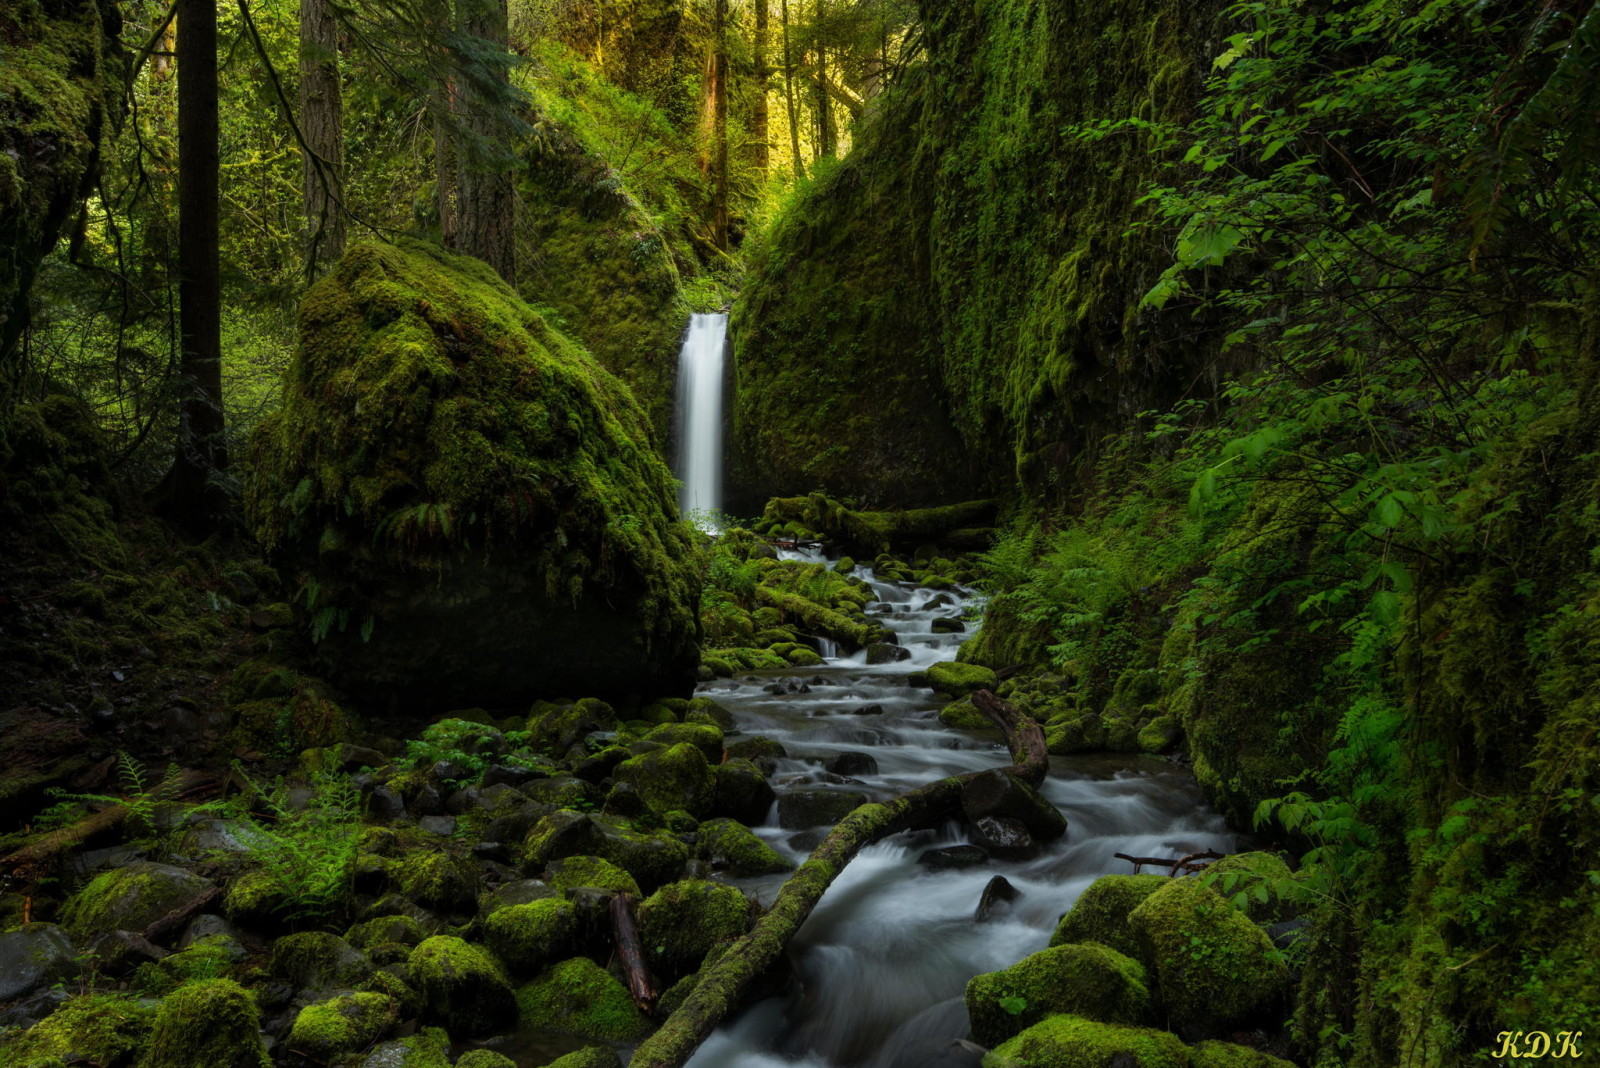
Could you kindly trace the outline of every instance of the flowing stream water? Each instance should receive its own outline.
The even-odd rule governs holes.
[[[1219,816],[1205,805],[1190,775],[1162,759],[1120,756],[1052,757],[1050,773],[1041,790],[1070,820],[1069,834],[1027,861],[999,861],[961,870],[934,870],[917,860],[928,849],[965,842],[960,826],[896,836],[862,851],[835,882],[790,946],[795,976],[786,994],[764,1000],[723,1024],[690,1062],[691,1068],[927,1068],[944,1063],[945,1051],[968,1031],[961,993],[972,975],[1002,968],[1046,946],[1057,919],[1096,876],[1133,869],[1112,855],[1180,856],[1203,848],[1232,849],[1235,839]],[[751,674],[704,684],[700,691],[728,707],[745,735],[761,734],[782,742],[789,754],[773,776],[777,791],[824,788],[854,790],[883,800],[934,778],[1009,764],[997,731],[990,738],[943,728],[937,719],[938,695],[908,683],[910,673],[954,657],[965,634],[935,633],[933,619],[961,615],[977,594],[968,590],[941,592],[877,580],[863,567],[856,574],[872,584],[880,601],[867,609],[894,631],[910,659],[869,667],[863,655],[830,657],[826,666]],[[798,864],[827,830],[781,829],[775,807],[757,833]],[[1022,893],[981,922],[974,917],[984,886],[1001,874]],[[824,759],[846,752],[870,754],[878,770],[845,779],[822,769]],[[784,876],[729,880],[769,905]],[[821,560],[821,556],[788,552],[787,558]]]
[[[713,529],[722,505],[725,353],[728,317],[724,314],[699,314],[693,315],[680,352],[677,405],[679,454],[678,475],[681,481],[680,509],[705,529]]]

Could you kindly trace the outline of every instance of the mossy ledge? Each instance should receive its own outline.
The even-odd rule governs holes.
[[[678,519],[668,471],[651,446],[649,424],[626,387],[520,299],[483,264],[419,242],[356,245],[303,302],[300,347],[286,377],[283,405],[255,435],[247,502],[259,538],[300,591],[295,608],[332,673],[346,686],[407,708],[441,704],[464,691],[489,704],[511,705],[543,695],[602,689],[608,698],[690,690],[698,660],[697,585],[690,571],[690,535]]]

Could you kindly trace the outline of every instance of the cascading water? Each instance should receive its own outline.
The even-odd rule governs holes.
[[[724,1023],[691,1061],[689,1068],[941,1068],[977,1064],[971,1053],[952,1052],[950,1043],[968,1032],[962,991],[973,974],[1003,968],[1046,946],[1057,918],[1099,874],[1130,871],[1113,853],[1175,857],[1204,848],[1231,849],[1235,842],[1221,818],[1205,806],[1191,777],[1160,759],[1135,756],[1055,757],[1042,791],[1071,821],[1068,837],[1046,845],[1033,860],[997,860],[969,870],[935,870],[917,862],[923,851],[966,840],[960,826],[897,836],[863,850],[830,889],[791,945],[795,981],[787,993],[758,1003]],[[706,684],[701,690],[731,710],[741,731],[778,739],[789,751],[773,778],[777,790],[848,789],[882,800],[941,776],[1001,766],[1006,754],[998,742],[941,727],[930,691],[907,685],[907,675],[954,656],[966,634],[936,630],[934,620],[960,618],[976,595],[970,590],[939,591],[877,580],[870,569],[858,567],[854,575],[870,583],[879,599],[867,610],[892,630],[909,657],[896,663],[869,665],[864,655],[831,656],[826,666],[747,675]],[[756,832],[794,862],[803,860],[826,829],[783,829],[774,814]],[[989,879],[1003,874],[1021,894],[981,923],[973,915]],[[727,880],[770,904],[785,875]],[[847,777],[827,770],[823,762],[846,753],[871,755]],[[815,550],[780,550],[783,558],[822,562]]]
[[[680,506],[683,514],[705,529],[714,531],[722,506],[724,373],[728,316],[724,314],[695,314],[692,318],[681,349],[677,397],[677,427],[679,451]]]

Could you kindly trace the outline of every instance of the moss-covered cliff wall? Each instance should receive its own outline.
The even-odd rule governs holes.
[[[1190,340],[1195,328],[1137,308],[1170,255],[1136,226],[1147,210],[1138,203],[1153,172],[1151,142],[1139,132],[1085,138],[1102,120],[1179,120],[1197,98],[1215,4],[1152,0],[1128,3],[1070,0],[992,0],[975,4],[924,4],[929,62],[866,118],[850,158],[818,178],[766,237],[736,309],[737,396],[734,480],[745,498],[821,488],[871,504],[913,505],[978,496],[991,485],[1061,499],[1100,437],[1126,417],[1176,395],[1196,377],[1205,347]]]

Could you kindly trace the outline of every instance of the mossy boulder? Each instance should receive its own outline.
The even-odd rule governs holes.
[[[714,700],[703,696],[690,699],[683,717],[684,723],[712,725],[724,732],[733,731],[736,726],[735,718],[729,710]]]
[[[1172,752],[1181,744],[1183,737],[1182,727],[1176,717],[1159,714],[1141,727],[1137,734],[1137,744],[1141,752],[1160,755]]]
[[[109,1065],[129,1063],[133,1055],[146,1044],[153,1025],[156,1009],[150,1002],[119,994],[91,993],[72,998],[24,1033],[0,1037],[0,1064],[24,1066],[84,1063]]]
[[[569,704],[544,701],[538,702],[532,707],[527,723],[527,729],[530,733],[530,744],[562,754],[592,733],[613,730],[617,724],[615,712],[610,704],[596,698],[586,698]]]
[[[324,663],[345,687],[406,709],[446,708],[463,691],[488,705],[511,705],[549,694],[583,692],[606,698],[691,690],[698,661],[698,585],[688,529],[678,521],[670,474],[651,443],[650,426],[626,387],[513,293],[484,263],[420,243],[356,245],[301,303],[301,344],[286,375],[282,407],[264,420],[254,438],[246,505],[261,543],[306,592],[294,601]]]
[[[567,1054],[550,1063],[544,1068],[622,1068],[622,1063],[616,1051],[608,1047],[592,1047]]]
[[[766,777],[754,763],[746,759],[735,758],[713,766],[714,796],[712,811],[716,814],[729,817],[746,824],[757,825],[763,822],[775,799],[776,794]]]
[[[559,899],[545,899],[499,909],[491,913],[484,923],[485,942],[511,970],[532,975],[550,963],[566,958],[575,947],[578,931],[578,911],[570,902]]]
[[[651,729],[644,735],[644,739],[670,747],[678,744],[687,743],[696,746],[711,764],[721,760],[724,747],[723,729],[713,724],[685,722],[662,724]]]
[[[1288,970],[1266,934],[1197,877],[1172,878],[1128,915],[1135,937],[1145,945],[1158,994],[1171,1022],[1180,1027],[1219,1028],[1246,1022],[1275,1002],[1288,989]]]
[[[1078,943],[1099,943],[1149,965],[1145,944],[1136,937],[1129,922],[1129,915],[1149,896],[1167,884],[1168,877],[1152,874],[1102,876],[1085,889],[1070,911],[1059,921],[1050,941],[1051,946]]]
[[[1291,1062],[1245,1046],[1219,1041],[1203,1041],[1190,1048],[1190,1068],[1294,1068]]]
[[[326,932],[301,932],[280,938],[274,942],[268,970],[272,976],[299,990],[318,992],[351,987],[374,971],[371,962],[344,939]]]
[[[376,945],[396,944],[414,947],[422,942],[427,936],[427,932],[415,918],[402,915],[390,915],[367,920],[352,926],[343,937],[352,946],[364,951]]]
[[[955,698],[967,697],[981,689],[993,690],[998,684],[997,676],[992,669],[976,664],[949,661],[933,664],[923,674],[926,684],[935,690]]]
[[[983,1060],[984,1068],[1109,1068],[1191,1068],[1187,1049],[1176,1036],[1166,1031],[1098,1022],[1072,1015],[1051,1016],[997,1047]]]
[[[565,1032],[596,1041],[631,1042],[644,1037],[651,1029],[651,1022],[635,1005],[622,983],[588,958],[575,958],[555,965],[517,991],[516,999],[521,1027],[527,1029],[545,1029]]]
[[[670,974],[684,974],[697,968],[715,945],[743,934],[749,925],[751,909],[749,900],[736,888],[702,880],[686,880],[662,887],[640,904],[638,911],[639,928],[647,959],[654,969]]]
[[[1229,855],[1212,863],[1199,874],[1203,881],[1256,923],[1276,922],[1298,916],[1302,908],[1300,887],[1284,859],[1277,854],[1261,851]]]
[[[478,867],[470,860],[442,851],[416,851],[390,862],[389,868],[401,892],[408,898],[425,907],[450,911],[471,911],[475,906],[480,879]]]
[[[601,858],[588,856],[574,856],[551,862],[545,869],[544,881],[549,885],[563,891],[583,887],[590,887],[631,894],[638,896],[641,892],[636,880],[628,872]]]
[[[212,888],[210,880],[181,868],[164,864],[140,862],[106,872],[94,878],[68,901],[63,911],[63,925],[77,939],[115,930],[142,931],[152,923],[191,902]]]
[[[219,978],[187,985],[163,999],[155,1015],[150,1041],[137,1068],[269,1068],[271,1063],[260,1036],[260,1015],[252,993],[232,980]]]
[[[324,1063],[366,1048],[382,1037],[397,1020],[397,1007],[392,999],[380,993],[364,992],[336,996],[304,1007],[297,1015],[287,1037],[287,1045],[290,1050]]]
[[[568,811],[558,811],[545,817],[530,830],[524,843],[524,867],[530,875],[543,872],[550,861],[578,855],[598,856],[627,871],[646,892],[680,877],[689,859],[689,850],[683,843],[673,838],[634,831],[609,818]]]
[[[697,830],[697,856],[716,869],[724,869],[736,876],[748,876],[789,871],[793,866],[763,840],[738,821],[724,818],[703,822]]]
[[[381,1043],[363,1060],[359,1062],[359,1068],[451,1068],[449,1036],[438,1028],[428,1028],[423,1033]]]
[[[516,1006],[512,988],[501,967],[488,952],[457,937],[441,935],[424,940],[411,955],[410,968],[413,980],[424,1001],[426,1017],[440,1023],[456,1038],[482,1037],[506,1029],[516,1016]]]
[[[965,1001],[975,1041],[991,1048],[1054,1014],[1065,1013],[1104,1023],[1137,1025],[1151,1022],[1151,1007],[1144,966],[1124,955],[1096,943],[1055,946],[1029,956],[1008,969],[976,976],[966,986]]]
[[[968,695],[947,703],[939,712],[939,722],[945,727],[961,730],[976,730],[995,729],[996,725],[978,710]]]
[[[485,1049],[475,1049],[464,1053],[455,1063],[455,1068],[517,1068],[517,1063],[510,1058],[496,1051]]]
[[[636,756],[618,765],[612,772],[615,782],[630,784],[657,815],[680,809],[700,817],[708,814],[715,799],[715,786],[711,769],[701,749],[687,741]]]

